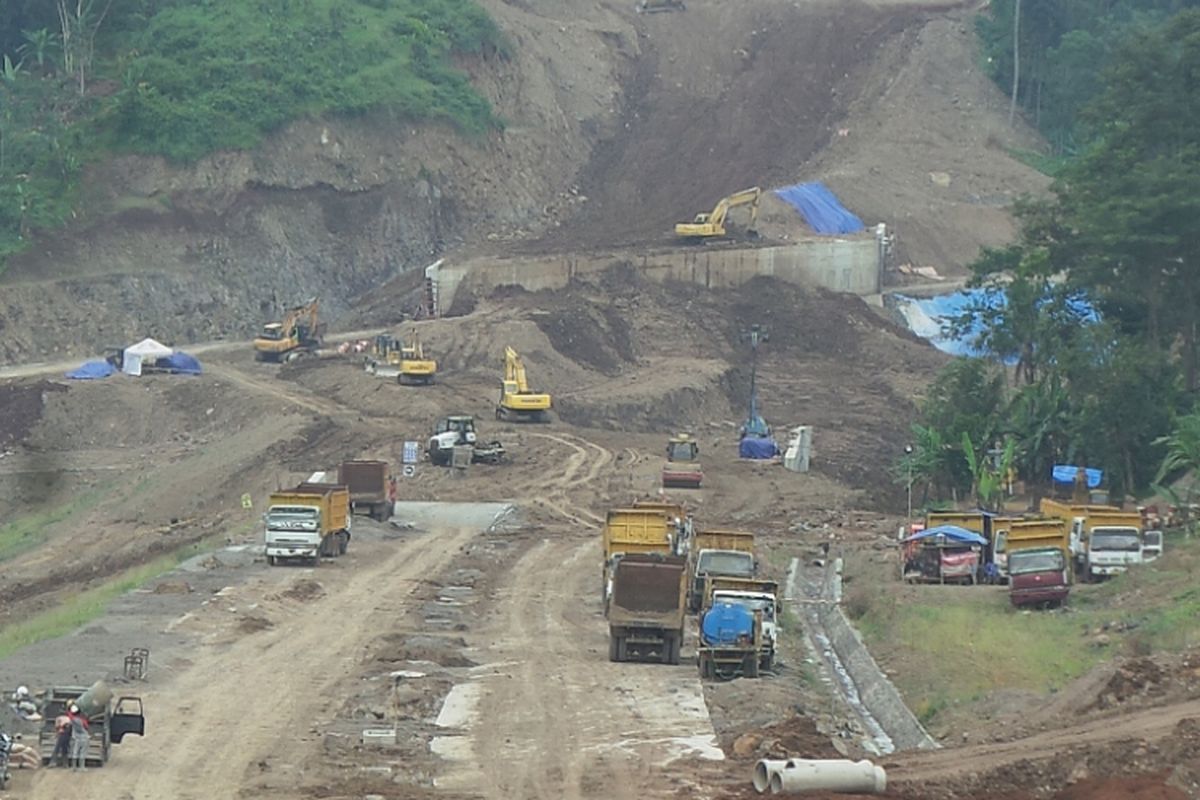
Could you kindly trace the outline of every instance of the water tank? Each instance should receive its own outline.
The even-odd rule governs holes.
[[[753,637],[754,619],[752,613],[744,607],[727,603],[720,603],[715,605],[704,614],[701,624],[701,635],[703,643],[710,646],[726,646],[736,644],[740,637],[751,641]]]

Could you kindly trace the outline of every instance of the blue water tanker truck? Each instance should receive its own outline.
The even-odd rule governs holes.
[[[763,623],[761,611],[753,611],[742,605],[719,602],[714,604],[701,615],[698,651],[698,665],[701,678],[709,680],[730,680],[738,677],[755,678],[759,676],[760,655],[763,648]]]

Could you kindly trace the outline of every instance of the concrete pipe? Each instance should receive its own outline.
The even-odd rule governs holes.
[[[753,785],[756,791],[761,794],[767,792],[771,785],[771,780],[774,774],[782,769],[788,760],[770,760],[764,759],[757,762],[754,769],[753,781]]]
[[[770,791],[774,794],[795,794],[813,791],[856,793],[883,793],[886,789],[886,775],[884,769],[866,760],[855,762],[847,760],[809,760],[791,759],[785,763],[783,768],[772,775],[770,782]]]

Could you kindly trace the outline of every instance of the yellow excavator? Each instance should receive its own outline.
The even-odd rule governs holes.
[[[711,241],[728,237],[728,233],[725,225],[728,214],[732,209],[749,206],[749,220],[744,230],[754,236],[761,191],[759,187],[752,187],[735,193],[721,199],[711,212],[697,214],[691,223],[676,223],[675,228],[675,236],[692,241]]]
[[[254,341],[255,354],[256,360],[270,362],[292,361],[321,347],[324,327],[318,318],[319,301],[314,298],[306,303],[292,307],[285,314],[282,321],[267,323],[260,334]]]
[[[437,369],[436,361],[425,356],[418,334],[414,327],[400,349],[399,373],[397,379],[399,384],[421,384],[428,385],[434,382]]]
[[[518,422],[550,422],[551,395],[544,393],[535,393],[529,389],[524,364],[518,353],[511,347],[506,347],[505,362],[505,371],[498,404],[496,408],[496,418],[500,420],[511,419]]]

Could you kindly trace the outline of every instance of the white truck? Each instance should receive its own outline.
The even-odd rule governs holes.
[[[762,650],[759,661],[759,670],[768,671],[773,669],[778,647],[778,586],[776,582],[763,580],[730,578],[713,578],[711,584],[711,595],[706,608],[725,603],[740,606],[752,613],[761,611],[762,629]]]
[[[1140,515],[1135,512],[1111,511],[1092,511],[1073,519],[1070,534],[1070,547],[1076,566],[1076,576],[1083,581],[1099,580],[1125,572],[1131,566],[1139,565],[1156,557],[1161,551],[1161,535],[1157,541],[1157,549],[1152,545],[1149,552],[1142,554],[1145,543]]]

